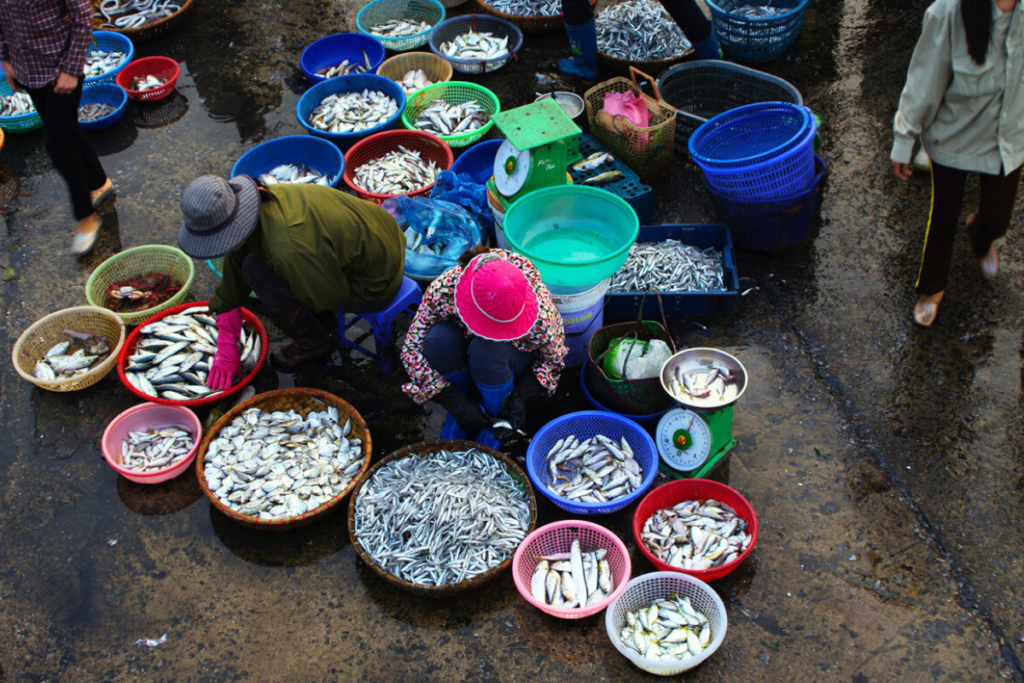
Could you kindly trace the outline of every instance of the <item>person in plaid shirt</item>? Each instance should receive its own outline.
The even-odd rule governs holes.
[[[8,83],[14,92],[26,90],[44,123],[46,148],[55,166],[67,183],[77,224],[70,249],[75,256],[82,256],[93,248],[101,223],[96,208],[114,189],[78,121],[78,112],[87,51],[91,38],[93,12],[89,0],[0,0],[0,58]]]

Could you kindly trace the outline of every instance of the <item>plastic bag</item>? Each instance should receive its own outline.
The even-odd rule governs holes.
[[[618,338],[610,343],[609,350],[604,360],[604,370],[611,378],[634,380],[657,377],[663,365],[671,357],[672,352],[666,343],[660,340],[639,340],[627,338]]]
[[[408,240],[406,252],[405,272],[414,277],[433,278],[455,265],[462,254],[482,244],[485,238],[484,230],[470,211],[449,202],[432,199],[400,196],[385,200],[382,206],[390,212],[396,208],[401,214],[400,226],[407,225],[404,231]]]
[[[626,92],[607,92],[604,97],[603,110],[614,116],[624,116],[629,122],[638,127],[649,127],[651,115],[643,98],[632,91]]]
[[[456,174],[450,171],[442,171],[438,176],[430,198],[437,199],[459,205],[471,213],[479,221],[493,241],[494,237],[493,215],[490,209],[487,197],[487,187],[475,182],[472,175],[468,173]]]

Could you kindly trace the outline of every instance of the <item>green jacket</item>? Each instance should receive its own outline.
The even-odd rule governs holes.
[[[375,303],[390,300],[397,293],[403,278],[406,238],[391,215],[379,206],[331,188],[317,185],[281,185],[269,187],[270,198],[263,197],[257,228],[249,240],[225,258],[222,281],[210,303],[211,310],[218,313],[238,308],[246,302],[251,290],[243,277],[242,261],[252,251],[260,253],[275,272],[289,283],[295,296],[316,311],[342,308],[350,299],[362,303]]]

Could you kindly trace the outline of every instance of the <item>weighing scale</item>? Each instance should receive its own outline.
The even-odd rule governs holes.
[[[570,183],[567,166],[579,157],[578,149],[580,130],[553,99],[549,98],[514,109],[496,114],[492,118],[496,125],[507,138],[498,149],[495,157],[492,179],[488,181],[488,187],[506,210],[517,199],[533,191],[547,187],[566,185]]]
[[[705,348],[693,348],[679,352],[667,360],[661,371],[662,388],[682,407],[670,410],[659,421],[655,436],[660,460],[659,469],[667,476],[678,479],[705,477],[718,467],[737,442],[732,436],[733,407],[747,387],[748,377],[745,367],[733,356],[717,349]],[[674,375],[676,366],[681,366],[683,371],[708,370],[713,366],[725,368],[737,375],[737,394],[726,403],[714,403],[717,399],[680,398],[669,390],[669,382]]]

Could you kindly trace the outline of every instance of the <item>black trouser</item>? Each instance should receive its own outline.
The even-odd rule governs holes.
[[[933,295],[945,290],[952,258],[953,242],[959,221],[966,179],[968,172],[944,166],[932,160],[932,201],[916,288],[919,295]],[[994,240],[1007,234],[1021,173],[1020,167],[1007,174],[979,174],[980,186],[980,198],[975,220],[968,230],[968,235],[974,254],[980,258],[987,254]]]
[[[79,77],[76,89],[70,93],[58,94],[53,91],[54,81],[41,88],[29,88],[19,84],[29,95],[44,124],[45,141],[47,152],[68,186],[73,210],[76,220],[82,220],[95,212],[90,194],[105,184],[107,177],[102,166],[85,133],[78,122],[78,110],[84,79]]]
[[[423,356],[434,370],[443,375],[450,375],[469,368],[471,379],[483,385],[496,386],[519,377],[529,370],[534,360],[534,353],[517,350],[510,342],[498,342],[475,336],[467,340],[461,327],[455,321],[443,321],[433,326],[427,333],[422,350]]]
[[[277,274],[260,253],[252,252],[243,259],[242,268],[243,277],[261,302],[267,306],[282,311],[287,311],[296,306],[311,308],[295,296],[288,282]],[[371,303],[358,302],[351,299],[341,308],[345,313],[365,313],[374,312],[385,308],[390,301]]]
[[[711,33],[712,25],[699,8],[694,0],[659,0],[665,9],[682,30],[684,34],[691,43],[697,43],[707,38]],[[563,16],[565,23],[573,26],[589,22],[593,17],[593,12],[590,6],[589,0],[562,0]]]

